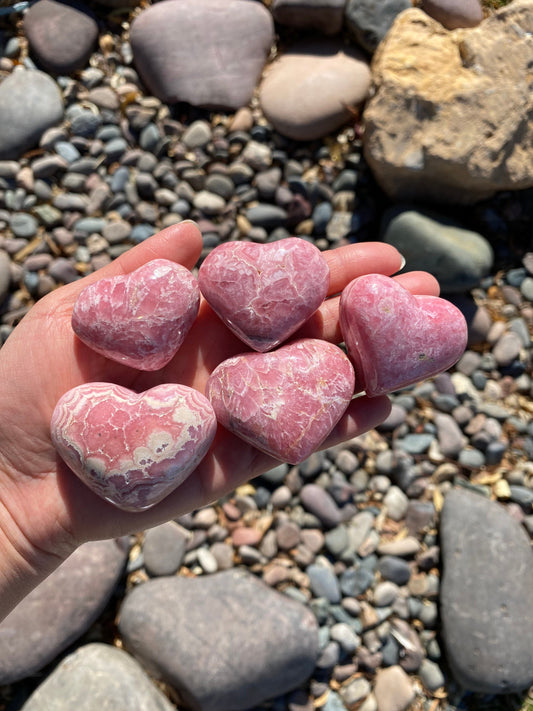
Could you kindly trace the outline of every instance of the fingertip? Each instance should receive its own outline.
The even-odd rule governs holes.
[[[423,271],[413,271],[400,274],[393,277],[396,281],[413,294],[420,295],[435,296],[439,296],[440,292],[440,286],[438,280],[430,273]]]

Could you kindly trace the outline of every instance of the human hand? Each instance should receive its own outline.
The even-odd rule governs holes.
[[[57,401],[67,390],[86,382],[112,382],[140,392],[165,382],[178,382],[204,392],[206,380],[220,361],[247,350],[202,299],[199,314],[181,349],[169,364],[157,372],[141,372],[102,357],[78,340],[71,329],[72,308],[81,289],[98,279],[129,273],[154,258],[170,259],[192,269],[200,257],[203,239],[194,223],[185,222],[166,229],[126,253],[106,267],[81,280],[57,289],[39,301],[19,324],[0,352],[0,371],[2,386],[0,397],[0,600],[0,614],[6,604],[11,607],[83,542],[139,531],[214,501],[240,484],[279,463],[220,427],[211,448],[194,473],[162,502],[147,511],[136,513],[121,511],[89,490],[58,457],[50,438],[50,419]],[[342,340],[339,324],[339,293],[353,278],[368,273],[395,274],[401,267],[401,256],[393,247],[380,243],[359,243],[323,253],[330,269],[330,297],[294,337],[315,337],[337,343]],[[323,446],[331,446],[373,428],[387,417],[390,406],[387,396],[373,398],[357,397]],[[438,283],[427,273],[415,272],[395,277],[413,293],[438,295]]]

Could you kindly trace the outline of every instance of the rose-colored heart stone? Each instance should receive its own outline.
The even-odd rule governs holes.
[[[342,292],[340,306],[340,325],[349,356],[355,366],[357,389],[364,390],[369,397],[399,389],[444,371],[453,365],[463,353],[467,342],[467,326],[464,316],[452,303],[438,297],[413,295],[392,278],[375,273],[356,278]]]
[[[186,268],[168,260],[156,259],[127,275],[102,279],[86,287],[80,294],[73,309],[72,326],[77,336],[87,345],[104,356],[140,370],[151,371],[160,369],[170,361],[182,344],[198,313],[200,294],[197,281]]]
[[[301,462],[320,446],[344,413],[353,395],[354,385],[353,367],[341,349],[334,345],[318,339],[300,339],[267,354],[249,353],[230,358],[219,365],[213,372],[207,382],[206,393],[214,408],[218,421],[229,430],[266,453],[280,460],[295,464]]]
[[[90,383],[69,390],[58,402],[51,419],[51,434],[54,445],[62,458],[87,486],[100,496],[122,509],[136,511],[151,507],[165,497],[191,474],[208,450],[216,431],[216,419],[212,406],[204,395],[186,386],[175,384],[164,384],[139,394],[117,385],[106,383]]]
[[[270,244],[235,242],[221,244],[212,251],[200,267],[198,278],[201,292],[215,312],[241,340],[256,351],[265,352],[279,345],[297,330],[319,307],[327,294],[329,285],[329,268],[321,253],[314,245],[299,238],[286,238]]]

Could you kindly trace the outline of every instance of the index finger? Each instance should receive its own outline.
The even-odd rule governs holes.
[[[322,253],[329,267],[330,273],[329,296],[339,293],[355,278],[370,273],[377,273],[389,276],[399,271],[404,265],[403,257],[397,249],[391,245],[379,242],[363,242],[340,247]]]

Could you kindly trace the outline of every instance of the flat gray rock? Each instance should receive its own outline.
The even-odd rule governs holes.
[[[141,12],[131,25],[131,43],[135,64],[145,84],[154,95],[166,103],[186,102],[199,107],[237,109],[249,102],[274,41],[274,27],[271,15],[261,3],[244,0],[163,0]]]
[[[531,592],[533,588],[533,556],[528,538],[522,527],[498,504],[480,495],[461,489],[455,489],[447,493],[442,512],[440,530],[443,571],[440,602],[444,644],[449,665],[456,681],[468,690],[487,693],[507,693],[523,690],[533,684],[533,617],[531,613]]]
[[[103,709],[128,709],[128,711],[172,711],[176,708],[162,693],[149,678],[135,659],[124,651],[109,645],[94,643],[79,648],[72,654],[65,658],[35,691],[24,705],[21,711],[103,711]]]
[[[123,571],[128,554],[126,539],[86,543],[79,548],[55,571],[27,596],[0,624],[0,684],[8,684],[35,674],[83,634],[95,620],[105,607]]]
[[[98,25],[93,13],[81,3],[72,1],[40,0],[30,7],[24,18],[24,30],[31,50],[39,65],[53,74],[69,74],[76,70],[84,68],[90,57],[98,36]]]
[[[177,689],[187,705],[200,711],[237,711],[251,708],[269,698],[281,695],[306,682],[312,673],[318,656],[318,630],[314,615],[303,605],[269,588],[257,578],[242,570],[231,570],[220,573],[194,578],[174,577],[154,579],[138,586],[126,597],[120,613],[119,628],[126,648],[143,661],[148,670]]]
[[[63,119],[64,109],[61,93],[55,81],[45,73],[35,70],[26,70],[17,68],[0,83],[0,125],[3,129],[0,133],[0,159],[18,158],[27,150],[36,146],[45,130],[53,126]]]
[[[439,282],[443,293],[463,293],[478,285],[481,279],[489,273],[493,263],[493,254],[491,246],[486,239],[477,233],[467,229],[445,217],[433,211],[413,209],[408,206],[399,206],[389,209],[384,216],[381,231],[381,238],[398,249],[406,258],[406,267],[409,271],[424,270],[434,275]]]

